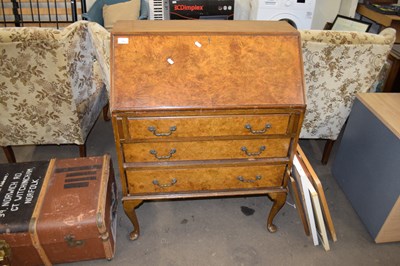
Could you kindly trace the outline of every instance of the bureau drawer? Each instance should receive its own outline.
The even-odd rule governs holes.
[[[281,139],[261,139],[206,141],[199,141],[193,142],[189,141],[175,142],[155,142],[137,143],[123,144],[125,162],[155,162],[166,161],[189,160],[202,160],[225,159],[242,159],[269,158],[273,157],[278,158],[283,158],[288,156],[288,151],[290,142],[290,138],[283,138]]]
[[[128,134],[131,139],[140,139],[163,138],[172,137],[170,138],[193,137],[243,136],[266,135],[272,135],[276,134],[281,135],[287,134],[290,114],[272,114],[270,115],[257,115],[251,116],[247,115],[235,116],[201,117],[177,117],[165,118],[161,117],[153,118],[128,118]]]
[[[267,165],[263,166],[251,166],[229,167],[193,168],[179,169],[145,170],[127,170],[128,188],[129,194],[146,193],[181,192],[188,191],[204,191],[221,190],[242,189],[261,188],[276,187],[281,186],[286,167],[286,165]]]

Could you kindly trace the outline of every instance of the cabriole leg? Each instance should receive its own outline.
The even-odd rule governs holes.
[[[109,103],[107,103],[103,108],[103,118],[105,121],[109,121],[110,120],[109,111]]]
[[[78,145],[79,147],[80,157],[86,157],[86,145],[84,144],[82,145]]]
[[[326,165],[329,159],[333,146],[335,142],[335,140],[327,140],[325,145],[324,148],[323,155],[321,161],[323,165]]]
[[[125,214],[127,215],[133,225],[134,229],[129,235],[130,240],[136,240],[139,236],[140,232],[138,220],[136,215],[135,208],[142,203],[142,200],[123,200],[123,206]]]
[[[277,227],[273,224],[273,220],[278,212],[282,208],[286,201],[287,193],[285,192],[283,193],[270,193],[269,195],[273,202],[274,202],[269,214],[267,222],[267,228],[270,233],[273,233],[277,231]]]

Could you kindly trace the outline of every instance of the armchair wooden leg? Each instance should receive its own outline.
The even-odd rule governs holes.
[[[2,147],[7,159],[9,163],[15,163],[16,161],[14,153],[11,146],[4,146]]]
[[[332,151],[332,148],[334,144],[335,140],[327,140],[326,144],[325,145],[323,155],[321,161],[323,165],[326,165],[329,159],[331,151]]]
[[[85,144],[81,145],[77,145],[79,146],[80,156],[81,157],[86,157],[86,148]]]
[[[103,118],[105,121],[109,121],[110,120],[109,111],[109,103],[107,103],[103,108]]]

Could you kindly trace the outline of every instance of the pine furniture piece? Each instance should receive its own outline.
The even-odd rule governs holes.
[[[133,224],[135,229],[129,234],[132,240],[139,236],[139,225],[134,209],[144,200],[254,195],[268,194],[273,203],[266,225],[270,232],[277,231],[273,219],[286,201],[288,179],[305,109],[303,73],[299,33],[285,22],[245,21],[148,21],[124,21],[116,24],[112,32],[111,91],[111,110],[123,195],[122,201],[125,212]]]
[[[364,17],[373,21],[380,25],[380,26],[385,28],[390,27],[395,29],[396,31],[396,43],[400,43],[400,16],[383,14],[369,8],[362,4],[358,4],[356,11],[361,17]]]
[[[376,243],[400,241],[400,181],[398,167],[400,163],[400,93],[363,93],[358,94],[352,110],[332,168],[332,172],[338,183]]]
[[[400,70],[400,44],[395,44],[392,49],[389,55],[387,60],[388,64],[388,71],[386,79],[383,87],[382,92],[400,92],[400,74],[399,76]]]

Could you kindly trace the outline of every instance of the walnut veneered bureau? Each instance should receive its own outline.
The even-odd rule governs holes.
[[[247,21],[121,21],[114,26],[111,44],[111,97],[110,101],[123,195],[123,206],[134,227],[130,235],[131,240],[139,236],[139,224],[134,210],[143,200],[252,195],[268,194],[274,202],[267,221],[267,227],[270,232],[276,232],[276,226],[271,222],[286,201],[288,179],[305,109],[303,68],[299,33],[285,22]]]

